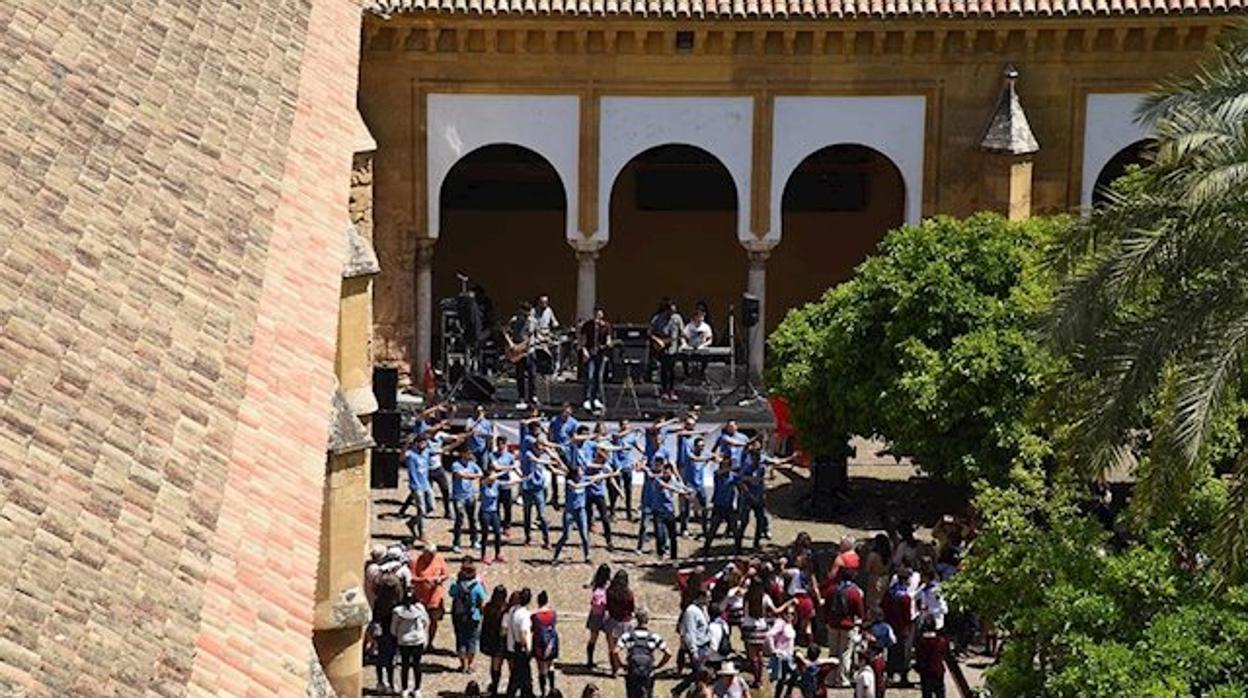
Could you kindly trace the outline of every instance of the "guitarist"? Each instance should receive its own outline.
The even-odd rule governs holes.
[[[603,381],[608,352],[612,342],[613,327],[605,318],[605,313],[602,307],[595,307],[593,318],[581,324],[579,332],[582,360],[585,364],[585,383],[583,408],[587,410],[604,410],[605,406],[602,398],[606,396],[603,391]]]
[[[684,324],[683,319],[677,310],[675,302],[669,299],[664,299],[664,304],[652,319],[650,330],[651,352],[658,357],[660,368],[660,386],[659,399],[678,401],[679,397],[675,390],[675,364],[682,336]]]
[[[530,404],[537,404],[535,391],[536,387],[536,366],[531,345],[536,333],[536,324],[531,305],[526,301],[521,301],[517,313],[510,318],[503,334],[507,344],[507,356],[514,364],[518,398],[516,409],[527,410]]]

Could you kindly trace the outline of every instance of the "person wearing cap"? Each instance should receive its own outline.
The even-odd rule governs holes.
[[[721,666],[716,675],[716,682],[713,689],[713,695],[717,698],[750,698],[749,687],[745,680],[741,678],[735,664],[731,661],[725,661]]]
[[[439,622],[444,616],[445,591],[443,585],[451,578],[450,567],[433,542],[426,542],[421,553],[410,561],[411,581],[413,592],[419,602],[424,605],[430,618],[427,649],[433,648]]]

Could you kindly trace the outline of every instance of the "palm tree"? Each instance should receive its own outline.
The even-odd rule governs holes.
[[[1154,474],[1165,482],[1153,484],[1163,490],[1192,481],[1192,473],[1202,467],[1211,427],[1220,410],[1239,395],[1248,357],[1248,26],[1221,35],[1214,58],[1192,78],[1162,85],[1141,107],[1138,117],[1155,128],[1156,150],[1152,162],[1114,184],[1106,202],[1069,231],[1053,258],[1066,277],[1050,317],[1049,333],[1054,343],[1092,387],[1082,397],[1072,431],[1077,460],[1089,475],[1129,460],[1147,436],[1150,460],[1165,465]],[[1218,565],[1229,578],[1248,573],[1248,451],[1240,454],[1231,482],[1231,496],[1218,528]],[[1155,410],[1161,400],[1169,409]]]

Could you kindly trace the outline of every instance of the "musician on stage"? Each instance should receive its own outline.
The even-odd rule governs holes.
[[[536,320],[533,314],[531,305],[526,301],[520,301],[518,312],[511,317],[503,333],[508,346],[508,358],[513,361],[518,395],[517,410],[528,410],[530,403],[536,404],[536,366],[533,356],[531,342],[536,336]]]
[[[675,387],[675,364],[682,340],[684,323],[674,301],[665,298],[665,304],[651,321],[650,334],[652,353],[656,354],[660,364],[660,382],[659,399],[664,400],[679,400]]]
[[[539,335],[545,335],[559,328],[560,324],[554,312],[549,303],[549,297],[546,295],[539,295],[536,300],[536,304],[532,312],[536,323],[536,329]]]
[[[700,307],[694,311],[690,321],[684,325],[682,331],[684,346],[694,352],[712,347],[714,337],[712,328],[706,320],[705,311]],[[699,376],[705,375],[707,361],[705,357],[698,357],[695,353],[694,362]],[[689,362],[686,358],[683,369],[686,376],[690,375]]]
[[[605,318],[605,313],[602,307],[596,307],[592,318],[581,325],[580,332],[581,356],[585,366],[585,383],[583,408],[587,410],[605,410],[603,386],[605,368],[612,337],[612,326]]]

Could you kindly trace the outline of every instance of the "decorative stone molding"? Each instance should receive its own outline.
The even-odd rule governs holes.
[[[380,264],[371,244],[359,231],[354,223],[347,225],[347,246],[348,252],[347,259],[343,266],[342,275],[343,279],[377,275],[381,271]]]
[[[358,418],[340,389],[335,387],[331,402],[331,410],[330,427],[327,450],[332,457],[365,450],[376,445],[368,430]]]

